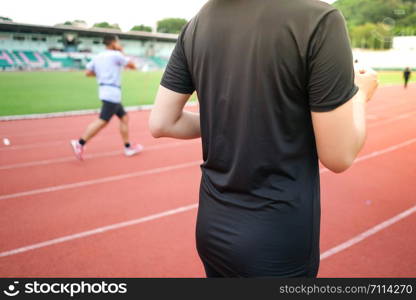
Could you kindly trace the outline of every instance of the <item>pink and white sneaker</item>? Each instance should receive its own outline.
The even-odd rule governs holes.
[[[77,140],[71,140],[70,143],[72,147],[73,151],[75,155],[78,160],[83,160],[83,156],[84,148]]]
[[[142,145],[138,144],[137,145],[129,147],[130,148],[125,148],[125,150],[124,151],[126,156],[129,157],[136,155],[143,151],[144,147]]]

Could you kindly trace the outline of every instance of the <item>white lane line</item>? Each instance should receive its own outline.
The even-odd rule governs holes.
[[[360,234],[345,242],[322,253],[320,257],[322,261],[323,260],[332,256],[355,245],[360,242],[370,237],[405,218],[408,217],[416,212],[416,206],[414,206],[409,209],[379,224]]]
[[[75,131],[73,130],[57,130],[49,131],[49,130],[45,133],[44,129],[43,131],[39,131],[35,132],[31,131],[30,134],[24,133],[13,134],[12,137],[31,137],[48,134],[52,133],[53,134],[68,134]],[[49,119],[48,117],[49,113],[40,117],[32,118],[37,115],[29,115],[25,117],[27,118],[22,118],[22,120],[26,120]],[[185,107],[187,109],[191,109],[191,111],[198,107],[198,103],[196,102],[187,103]],[[130,120],[136,121],[136,119],[143,117],[138,115],[143,110],[136,109],[135,113]],[[68,116],[62,116],[62,114],[68,114],[64,112],[65,113],[53,113],[54,117],[67,117]],[[15,128],[12,124],[6,128],[3,125],[3,130],[7,132],[11,128]],[[69,116],[73,116],[75,117],[79,116],[83,116],[83,114],[75,115],[70,112]],[[10,117],[0,117],[0,122],[8,120],[4,120]],[[153,106],[147,106],[148,110],[152,110]],[[127,111],[135,111],[130,109],[126,108]],[[83,130],[85,128],[79,128],[79,130]],[[61,114],[60,116],[57,116],[57,114]],[[99,110],[95,112],[99,113]],[[23,116],[17,116],[19,118]],[[12,119],[8,121],[13,121]],[[91,113],[87,113],[87,115],[89,114]]]
[[[189,162],[187,163],[158,168],[130,173],[115,176],[111,176],[92,180],[78,182],[76,183],[60,185],[44,188],[11,194],[4,195],[0,196],[0,200],[4,200],[23,197],[52,192],[94,185],[104,183],[123,180],[126,179],[148,175],[156,174],[166,172],[190,167],[199,165],[203,162],[198,160],[198,161]]]
[[[48,135],[52,135],[59,134],[60,136],[73,134],[75,130],[73,128],[72,130],[63,132],[46,130],[42,133],[32,134],[24,133],[9,135],[14,138],[31,137],[36,137]],[[118,129],[114,127],[110,129],[112,131],[107,131],[94,138],[94,141],[100,140],[111,137],[115,136],[119,136],[119,132],[113,131]],[[39,145],[42,145],[44,143],[35,143],[33,144],[29,144],[17,146],[15,146],[15,149],[23,149],[27,148],[31,146],[35,147]],[[135,132],[138,136],[144,135],[149,133],[149,130],[145,129],[144,130]],[[66,141],[59,140],[61,141],[55,141],[54,143],[58,142],[62,143],[67,141],[65,140]],[[68,137],[69,140],[72,137]],[[81,131],[84,129],[80,129]],[[19,147],[21,148],[16,148]]]
[[[0,148],[0,151],[11,150],[23,150],[35,148],[40,148],[53,146],[62,144],[66,144],[69,142],[70,138],[66,139],[68,140],[62,140],[49,142],[45,142],[29,144],[16,145],[9,147],[4,147]],[[114,136],[119,135],[118,133],[113,133],[109,132],[111,133],[106,133],[102,135],[95,137],[94,140],[95,142],[105,140],[106,138],[110,138]],[[148,133],[148,131],[144,131],[140,132],[137,132],[137,135],[144,135]]]
[[[54,146],[62,144],[66,144],[68,141],[64,140],[66,141],[59,141],[40,143],[29,144],[21,145],[17,145],[6,147],[0,147],[0,151],[4,151],[21,150],[27,149],[47,147]],[[396,116],[388,119],[377,121],[373,123],[368,125],[369,128],[377,127],[377,126],[386,124],[391,123],[398,120],[401,120],[412,117],[416,112],[410,112],[412,113],[407,113]],[[108,134],[99,136],[94,139],[95,141],[100,140],[117,135],[119,133],[110,133]],[[141,131],[143,132],[138,132],[139,135],[148,133],[146,132],[148,131]]]
[[[54,142],[50,142],[40,143],[21,145],[17,145],[13,146],[5,147],[0,148],[0,151],[11,150],[15,150],[28,149],[37,148],[48,147],[66,143],[69,141],[56,141]],[[96,138],[99,139],[99,137]]]
[[[414,139],[411,139],[402,143],[392,146],[382,150],[377,151],[361,156],[356,159],[355,163],[367,160],[368,159],[382,155],[386,153],[392,152],[404,147],[408,146],[412,144],[416,143],[416,138],[412,138]]]
[[[371,128],[386,124],[391,123],[398,120],[401,120],[412,117],[416,112],[410,112],[412,113],[407,113],[396,116],[388,119],[377,121],[373,123],[368,125],[369,128]]]
[[[358,163],[359,162],[367,160],[371,158],[375,157],[391,152],[395,151],[399,149],[410,145],[416,143],[416,138],[414,138],[399,144],[389,147],[385,149],[373,152],[359,157],[355,160],[354,164]],[[329,172],[329,169],[325,168],[320,169],[320,174],[324,173]]]
[[[67,162],[76,160],[74,156],[68,156],[68,157],[46,160],[35,161],[8,165],[0,166],[0,170],[4,170],[15,169],[19,168],[36,166],[53,164]],[[199,140],[195,141],[186,141],[156,145],[145,147],[144,151],[164,149],[177,147],[199,143]],[[85,159],[89,159],[96,158],[113,156],[117,155],[121,155],[124,151],[116,150],[118,151],[113,151],[94,154],[85,155]]]
[[[83,238],[94,235],[100,234],[111,231],[155,220],[196,209],[198,206],[198,204],[191,204],[193,205],[184,206],[171,210],[128,221],[123,222],[101,227],[91,230],[50,240],[35,244],[26,246],[19,248],[3,252],[0,253],[0,258],[15,255],[21,253],[62,243]]]

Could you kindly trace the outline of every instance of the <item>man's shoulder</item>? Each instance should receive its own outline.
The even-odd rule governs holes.
[[[313,8],[317,10],[321,10],[325,11],[329,10],[333,10],[334,8],[332,5],[326,2],[319,0],[295,0],[303,3],[303,5]]]
[[[119,57],[124,55],[119,51],[111,50],[106,50],[104,51],[103,51],[97,54],[96,57]]]
[[[296,6],[296,8],[306,13],[311,14],[316,16],[325,15],[337,9],[328,3],[318,0],[295,0],[291,3]]]
[[[100,53],[93,59],[97,62],[102,62],[107,61],[105,62],[113,61],[118,62],[119,60],[125,56],[119,51],[110,50],[106,50],[106,51]]]
[[[112,50],[107,50],[105,53],[106,55],[111,56],[124,56],[120,51]]]
[[[274,15],[277,13],[289,16],[293,19],[300,22],[305,21],[312,19],[320,19],[330,13],[337,10],[335,7],[328,3],[320,0],[283,0],[277,1],[272,0],[259,2],[259,6],[264,5],[267,9],[269,14]],[[197,23],[199,16],[207,17],[213,9],[217,9],[223,5],[221,1],[215,0],[209,0],[203,7],[195,17],[190,21],[188,25],[192,28],[192,23]]]

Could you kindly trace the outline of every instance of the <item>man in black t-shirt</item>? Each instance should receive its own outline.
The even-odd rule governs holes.
[[[338,173],[349,169],[364,143],[366,134],[365,107],[377,87],[377,76],[373,70],[361,70],[354,75],[353,60],[344,19],[338,11],[328,4],[313,0],[242,0],[238,1],[210,0],[183,29],[162,80],[149,123],[153,136],[187,139],[202,137],[203,157],[200,197],[196,234],[197,248],[208,277],[316,277],[319,265],[320,196],[318,157],[327,168]],[[200,113],[184,112],[183,107],[194,90],[198,94]]]

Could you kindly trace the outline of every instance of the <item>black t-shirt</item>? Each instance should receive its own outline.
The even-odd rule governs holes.
[[[325,3],[313,0],[210,0],[185,27],[179,38],[160,85],[179,93],[191,94],[196,90],[199,99],[203,153],[201,192],[197,231],[197,244],[199,253],[205,264],[226,276],[313,276],[318,269],[320,204],[318,159],[310,111],[325,112],[333,110],[352,98],[358,89],[354,84],[353,60],[344,19],[338,10]]]
[[[410,69],[408,69],[404,71],[404,77],[406,78],[410,78],[411,74],[411,73]]]

